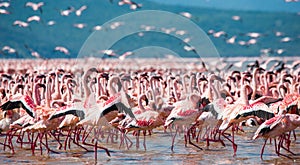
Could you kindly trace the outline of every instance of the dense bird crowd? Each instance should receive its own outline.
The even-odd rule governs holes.
[[[299,112],[300,108],[300,91],[299,60],[289,64],[275,59],[266,61],[244,62],[242,69],[232,69],[237,63],[228,64],[224,69],[213,72],[209,64],[204,65],[191,60],[189,63],[184,63],[180,60],[137,60],[125,59],[121,65],[119,59],[104,60],[96,59],[66,60],[60,59],[58,60],[28,60],[18,61],[10,60],[1,63],[0,90],[1,119],[0,126],[2,139],[1,144],[5,150],[9,149],[14,154],[16,145],[21,148],[30,146],[33,154],[39,145],[41,154],[45,150],[49,152],[57,152],[69,149],[71,145],[87,151],[92,146],[95,152],[95,156],[97,160],[97,149],[104,149],[109,156],[110,150],[101,145],[104,140],[115,142],[128,149],[135,143],[138,149],[140,145],[139,137],[144,136],[143,146],[146,151],[146,138],[158,130],[173,131],[171,150],[174,150],[175,138],[178,133],[184,133],[185,143],[201,150],[200,141],[206,141],[207,145],[212,142],[220,143],[220,145],[231,144],[235,155],[238,147],[234,139],[236,131],[242,131],[244,126],[259,126],[252,139],[265,138],[265,142],[261,152],[261,157],[268,138],[275,139],[276,154],[287,157],[291,156],[279,151],[284,148],[289,153],[294,154],[290,149],[291,138],[297,138],[294,131],[300,124]],[[53,140],[59,145],[58,149],[53,149],[48,143],[49,139]],[[132,133],[136,138],[135,142],[126,136]],[[89,61],[97,63],[97,67],[89,67]]]

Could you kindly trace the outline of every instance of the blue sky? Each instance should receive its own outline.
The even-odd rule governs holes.
[[[194,6],[208,7],[215,8],[229,9],[240,10],[245,10],[266,11],[273,11],[294,12],[300,12],[300,2],[290,2],[288,3],[283,0],[150,0],[156,2],[175,5],[177,4],[181,5]]]

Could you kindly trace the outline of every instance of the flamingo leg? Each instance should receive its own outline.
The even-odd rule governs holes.
[[[35,153],[34,154],[36,145],[38,139],[38,135],[34,140],[34,132],[30,133],[32,134],[32,138],[31,145],[32,155],[36,154]]]
[[[191,134],[190,136],[191,132],[190,134],[191,129],[188,129],[187,134],[189,144],[190,144],[197,148],[201,150],[204,150],[202,148],[195,144],[191,141]]]
[[[143,145],[146,152],[146,130],[144,130],[143,133],[144,138],[143,141]]]
[[[13,131],[10,131],[9,135],[8,133],[9,137],[8,142],[11,149],[11,153],[14,154],[15,153],[13,145],[12,140],[13,137],[16,132],[17,131],[11,130]]]
[[[20,142],[20,148],[23,148],[23,140],[25,133],[26,132],[21,131],[17,139],[17,142]]]
[[[40,133],[39,131],[38,136],[38,137],[40,141],[40,152],[42,156],[43,154],[42,155],[43,152],[42,145],[42,141],[43,133]]]
[[[276,148],[277,144],[276,146],[276,138],[275,141],[275,150],[277,155],[279,156],[283,156],[287,158],[292,159],[292,158],[284,154],[280,153],[280,149],[282,146],[283,140],[283,136],[285,135],[282,135],[279,137],[278,148]]]
[[[294,138],[294,142],[295,141],[297,140],[295,130],[292,130]]]
[[[139,149],[139,141],[140,131],[139,129],[136,133],[136,149]]]
[[[224,137],[232,143],[232,146],[234,151],[234,155],[232,156],[236,156],[237,146],[234,141],[234,129],[232,126],[232,139],[231,139],[225,135],[225,132],[230,126],[229,127],[222,131],[222,133],[223,137]]]
[[[8,133],[4,134],[5,136],[5,138],[4,143],[0,143],[3,145],[3,149],[5,152],[6,146],[9,146],[5,143],[8,141]]]
[[[47,132],[48,135],[53,137],[58,143],[59,146],[56,148],[61,149],[62,145],[59,138],[59,134],[56,138],[55,134],[50,131]]]
[[[64,150],[66,150],[68,141],[69,137],[70,139],[71,133],[71,129],[69,129],[64,142]]]
[[[284,146],[283,143],[284,140],[288,140],[289,142],[287,143],[290,143],[290,140],[288,139],[286,139],[286,135],[283,134],[280,138],[281,138],[280,141],[281,139],[280,143],[281,141],[280,146],[282,148],[293,155],[297,155],[291,151],[290,152],[289,146],[287,147]],[[289,136],[288,137],[289,139]]]
[[[177,134],[178,130],[177,128],[174,135],[173,134],[172,140],[171,151],[174,152],[174,148],[175,138]]]
[[[43,141],[42,144],[46,147],[48,154],[50,152],[54,153],[59,154],[59,152],[57,152],[51,149],[48,144],[48,134],[49,133],[45,132],[43,134],[45,137],[45,144]]]
[[[133,142],[128,138],[126,134],[124,134],[123,132],[125,141],[128,151],[130,147],[131,149],[131,147],[133,144]],[[128,144],[127,139],[130,143],[129,147]]]
[[[126,140],[123,133],[121,133],[120,137],[120,139],[119,150],[123,144],[126,143],[126,145],[127,145]],[[127,147],[128,147],[129,146],[127,146]]]
[[[260,157],[262,161],[263,159],[263,155],[265,146],[268,139],[265,139],[263,146],[261,150],[261,152]]]

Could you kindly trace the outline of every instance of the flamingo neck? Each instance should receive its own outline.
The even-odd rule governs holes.
[[[242,87],[241,94],[241,98],[243,102],[243,104],[248,105],[249,105],[249,102],[247,94],[247,88],[251,88],[250,87],[249,85],[245,85]]]
[[[47,79],[46,86],[45,101],[47,109],[48,108],[50,108],[50,97],[51,97],[50,93],[52,93],[50,91],[51,87],[50,89],[50,85]]]
[[[190,93],[193,93],[196,82],[196,78],[195,74],[192,74],[190,78]]]
[[[257,77],[258,79],[257,75],[258,69],[256,69],[258,68],[254,69],[253,74],[252,83],[253,89],[252,87],[253,91],[253,92],[251,96],[251,99],[254,100],[257,92]]]
[[[119,88],[119,90],[120,90],[121,86],[121,82],[119,78],[120,77],[114,76],[116,77],[111,77],[109,81],[109,86],[108,84],[109,88],[109,91],[112,97],[114,95],[118,92],[117,90],[113,85],[113,83],[116,83]]]
[[[33,85],[35,86],[34,87],[33,98],[36,105],[40,105],[41,104],[41,100],[39,88],[37,83]]]
[[[145,107],[143,105],[142,100],[145,99],[146,96],[143,94],[139,97],[138,104],[138,106],[140,110],[144,112],[145,111]]]
[[[55,79],[55,92],[57,95],[57,99],[60,99],[61,95],[60,88],[59,77],[58,79],[59,74],[56,74]]]

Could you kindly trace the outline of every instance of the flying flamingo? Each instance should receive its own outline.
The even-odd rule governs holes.
[[[4,9],[0,9],[0,14],[7,14],[5,15],[10,14],[12,14],[10,12]]]
[[[62,46],[57,46],[53,49],[56,51],[58,51],[63,53],[67,55],[71,54],[70,53],[68,49]]]
[[[77,11],[76,9],[75,13],[77,16],[81,16],[82,12],[88,8],[86,7],[88,6],[85,5],[81,6]]]
[[[34,15],[35,16],[31,16],[27,18],[27,22],[32,22],[33,21],[40,22],[41,20],[40,16]]]
[[[31,10],[37,11],[38,10],[42,13],[43,13],[42,8],[42,7],[44,4],[44,2],[32,3],[34,2],[27,2],[25,5],[25,7],[30,7],[33,9]]]
[[[4,7],[7,8],[11,5],[10,4],[9,2],[1,2],[0,5],[0,7]]]
[[[13,22],[13,25],[16,26],[22,27],[27,28],[25,27],[30,27],[28,23],[27,22],[19,21],[21,20],[17,20]]]
[[[74,7],[69,7],[69,8],[65,10],[61,10],[60,13],[62,16],[68,16],[75,10]]]

